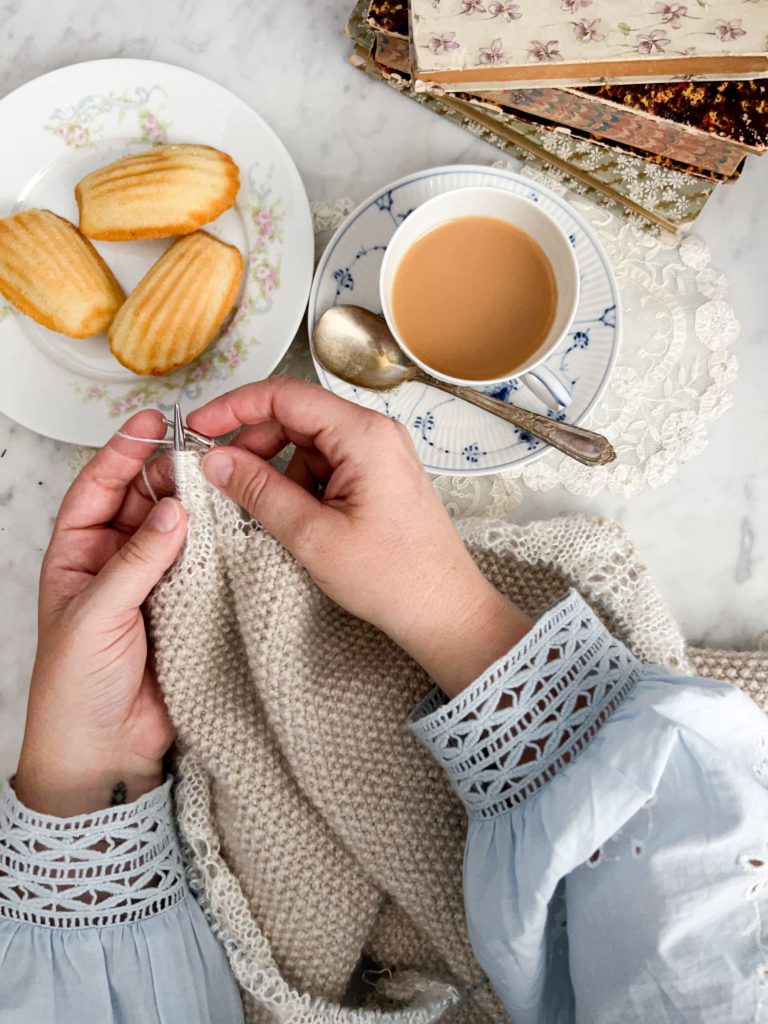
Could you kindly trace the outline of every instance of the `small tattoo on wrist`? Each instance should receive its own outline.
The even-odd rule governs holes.
[[[113,788],[110,800],[110,806],[114,806],[121,805],[127,802],[127,789],[126,784],[122,781],[118,781]]]

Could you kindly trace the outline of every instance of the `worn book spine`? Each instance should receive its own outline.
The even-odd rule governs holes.
[[[609,104],[577,91],[550,89],[532,89],[466,95],[470,102],[493,109],[521,113],[543,120],[553,126],[563,126],[580,137],[592,137],[606,144],[617,144],[629,151],[647,154],[672,162],[693,173],[709,172],[719,178],[729,178],[736,174],[748,150],[741,144],[614,104]]]
[[[552,122],[530,113],[518,109],[487,104],[479,102],[474,94],[443,94],[444,98],[454,97],[462,99],[471,109],[482,110],[501,117],[511,117],[537,127],[549,134],[557,135],[583,141],[618,154],[622,153],[669,170],[706,179],[719,183],[732,183],[740,177],[744,162],[744,154],[740,154],[727,172],[711,169],[696,163],[691,163],[654,153],[637,146]]]
[[[765,145],[749,145],[736,138],[728,138],[715,132],[660,116],[654,113],[575,89],[533,89],[473,94],[471,101],[501,109],[518,110],[570,128],[713,172],[726,177],[733,175],[746,154],[752,152],[762,153]],[[645,86],[646,90],[680,89],[692,93],[703,87],[692,82],[681,86]],[[712,129],[712,106],[702,111],[702,121]],[[759,107],[766,108],[766,102],[763,98],[754,108],[754,117],[766,121],[765,113],[759,114]],[[621,91],[617,88],[610,91],[617,93]]]

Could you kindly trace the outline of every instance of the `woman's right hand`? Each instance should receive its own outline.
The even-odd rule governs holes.
[[[279,377],[240,388],[216,399],[188,416],[190,427],[215,437],[242,427],[232,444],[209,453],[202,464],[206,478],[251,514],[302,563],[322,590],[348,611],[380,628],[417,660],[448,694],[457,693],[526,632],[531,622],[489,584],[468,554],[422,467],[405,427],[378,413],[358,407],[310,383],[287,377]],[[285,476],[267,462],[291,442],[297,448]]]

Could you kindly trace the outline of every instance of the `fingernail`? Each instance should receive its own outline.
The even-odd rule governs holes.
[[[222,488],[226,487],[232,476],[234,469],[234,462],[229,454],[222,452],[213,452],[205,457],[202,464],[203,472],[207,479],[217,487]]]
[[[172,532],[179,522],[180,514],[180,510],[178,502],[170,498],[164,498],[157,504],[151,512],[147,521],[150,528],[162,533],[167,533]]]

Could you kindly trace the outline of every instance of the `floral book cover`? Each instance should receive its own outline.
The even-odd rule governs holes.
[[[670,81],[692,78],[711,80],[768,77],[768,5],[762,0],[691,0],[687,3],[669,3],[652,0],[519,0],[411,0],[411,39],[416,81],[450,91],[589,84]]]

